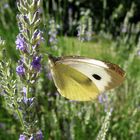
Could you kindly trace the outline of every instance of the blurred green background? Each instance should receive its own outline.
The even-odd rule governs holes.
[[[43,58],[42,72],[38,83],[36,96],[38,101],[38,111],[39,125],[43,132],[45,140],[95,140],[101,128],[105,115],[104,106],[97,101],[91,102],[75,102],[67,100],[58,94],[52,80],[50,79],[48,66],[47,65],[47,59],[46,52],[50,52],[57,56],[72,55],[79,55],[107,61],[117,64],[123,68],[126,72],[126,80],[120,87],[108,92],[109,96],[111,95],[112,105],[114,109],[111,117],[109,129],[106,136],[107,140],[140,140],[140,58],[139,54],[140,46],[140,0],[101,0],[97,1],[93,0],[44,0],[41,11],[42,11],[42,23],[40,27],[43,32],[45,40],[44,44],[41,47],[41,51]],[[19,55],[16,49],[15,40],[18,33],[18,27],[16,19],[16,15],[18,12],[15,1],[9,0],[0,0],[0,35],[6,42],[5,48],[6,48],[8,55],[7,57],[12,61],[13,69],[16,68]],[[3,98],[0,95],[0,140],[17,140],[21,132],[21,127],[16,115],[12,111],[7,109]],[[79,41],[77,35],[78,31],[77,27],[85,23],[87,19],[92,19],[92,39],[89,41]],[[54,19],[57,32],[57,40],[56,49],[52,48],[49,42],[49,37],[48,33],[50,28],[49,20]],[[2,55],[0,52],[0,60]],[[58,24],[60,28],[57,28]]]

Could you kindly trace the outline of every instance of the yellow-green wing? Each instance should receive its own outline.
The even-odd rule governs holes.
[[[92,100],[98,97],[99,91],[95,84],[93,83],[91,79],[90,79],[86,76],[80,72],[74,69],[67,65],[59,63],[60,64],[54,64],[51,68],[52,75],[56,86],[60,94],[65,97],[71,100],[82,101],[87,101]]]

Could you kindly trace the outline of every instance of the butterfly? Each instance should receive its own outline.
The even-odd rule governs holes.
[[[88,101],[96,99],[100,94],[119,85],[124,81],[125,77],[125,73],[118,65],[94,59],[87,58],[79,56],[75,56],[55,57],[49,54],[48,59],[48,61],[53,79],[58,91],[60,94],[68,99],[78,101]]]

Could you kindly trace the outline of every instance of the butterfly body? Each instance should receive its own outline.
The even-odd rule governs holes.
[[[119,67],[117,65],[97,60],[78,56],[76,56],[60,57],[56,58],[50,55],[49,58],[49,64],[50,66],[53,79],[58,90],[61,95],[71,100],[82,101],[87,101],[91,100],[96,99],[99,94],[105,91],[113,88],[121,84],[124,79],[125,75],[124,71]]]

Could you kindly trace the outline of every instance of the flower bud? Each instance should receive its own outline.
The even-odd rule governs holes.
[[[26,13],[27,11],[26,7],[23,5],[21,1],[19,1],[18,3],[17,1],[17,6],[19,11],[22,13]]]
[[[27,15],[24,15],[23,18],[23,22],[28,25],[30,25],[30,23],[29,19]]]
[[[25,67],[24,69],[23,65],[19,65],[18,67],[17,65],[16,71],[19,76],[21,76],[25,75]]]
[[[40,14],[38,10],[34,13],[33,18],[31,22],[31,25],[35,25],[34,24],[39,18],[39,14]]]

